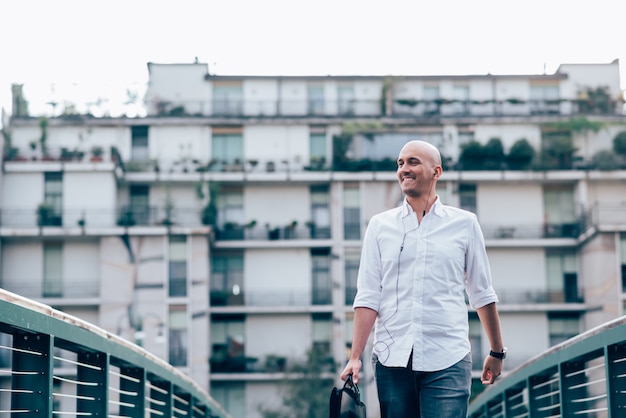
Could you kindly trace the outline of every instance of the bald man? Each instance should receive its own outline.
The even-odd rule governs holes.
[[[370,220],[364,238],[357,284],[357,292],[353,305],[355,314],[351,356],[340,377],[345,380],[350,373],[357,383],[362,365],[361,360],[371,329],[375,325],[372,361],[375,373],[382,418],[422,417],[427,418],[466,418],[471,385],[471,361],[466,293],[472,306],[477,312],[491,347],[490,353],[484,360],[482,378],[483,384],[492,384],[501,373],[506,351],[502,341],[499,318],[496,306],[497,296],[492,286],[490,269],[481,229],[474,213],[442,204],[436,192],[436,184],[443,172],[440,153],[436,147],[424,141],[410,141],[402,147],[397,160],[397,178],[405,198],[401,206],[375,215]]]

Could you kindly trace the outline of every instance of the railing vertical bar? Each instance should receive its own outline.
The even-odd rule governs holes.
[[[13,375],[12,380],[11,410],[25,410],[34,415],[41,416],[52,416],[52,397],[53,343],[51,335],[18,332],[13,335],[13,347],[17,349],[12,352],[13,371],[22,372],[36,372],[36,374],[26,373],[18,373]],[[39,353],[41,355],[34,355],[21,350]],[[24,391],[33,391],[28,393]]]
[[[145,396],[145,391],[146,373],[144,369],[136,367],[120,367],[121,375],[131,377],[120,379],[120,408],[120,415],[132,418],[144,418],[146,405]]]
[[[605,357],[607,384],[607,394],[609,399],[607,403],[608,411],[608,416],[618,416],[620,411],[626,409],[626,379],[625,375],[626,371],[626,347],[626,343],[622,343],[605,347]]]
[[[86,366],[78,366],[77,371],[79,381],[83,381],[96,383],[96,386],[82,385],[77,386],[77,395],[95,398],[95,402],[86,400],[78,399],[77,404],[77,412],[83,412],[90,413],[94,416],[99,416],[104,417],[108,416],[108,356],[104,353],[93,353],[80,351],[78,354],[79,363],[96,367],[94,368]]]
[[[172,386],[171,382],[156,379],[154,380],[150,380],[151,389],[149,395],[153,402],[151,407],[163,413],[165,416],[172,417],[173,413]]]

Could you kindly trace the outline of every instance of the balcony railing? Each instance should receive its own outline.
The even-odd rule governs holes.
[[[522,116],[545,115],[612,114],[621,114],[623,101],[607,99],[600,103],[595,103],[591,106],[587,100],[557,98],[544,100],[522,99],[513,98],[502,100],[487,99],[483,100],[461,100],[440,98],[434,99],[392,98],[388,101],[380,99],[368,100],[304,100],[298,101],[276,100],[246,100],[242,99],[226,101],[179,101],[167,103],[164,107],[162,100],[148,103],[150,115],[183,117],[187,116],[244,117],[309,117],[313,116],[374,117],[465,117]]]
[[[227,414],[217,402],[196,383],[183,373],[152,354],[125,340],[77,318],[0,289],[0,382],[3,389],[0,393],[1,412],[11,416],[46,417],[58,416],[141,417],[150,416],[204,418],[228,418]]]
[[[62,298],[74,300],[84,298],[95,298],[99,297],[100,287],[100,280],[96,278],[91,278],[82,280],[61,278],[60,280],[51,281],[47,281],[42,278],[22,277],[12,277],[9,275],[4,275],[0,280],[0,287],[6,290],[20,295],[32,299]]]
[[[314,288],[309,291],[297,290],[290,290],[283,288],[271,290],[239,290],[236,292],[224,290],[211,290],[210,295],[211,305],[214,307],[237,306],[258,307],[302,307],[314,305],[328,305],[332,304],[332,292],[330,288],[318,287],[320,288]]]
[[[626,403],[626,316],[591,330],[554,347],[512,371],[505,377],[479,395],[470,405],[469,418],[522,417],[574,417],[578,416],[597,417],[621,417]]]

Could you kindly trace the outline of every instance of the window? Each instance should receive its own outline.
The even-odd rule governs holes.
[[[325,133],[310,133],[309,144],[310,161],[311,169],[322,169],[325,165],[328,160],[327,155],[327,141]]]
[[[176,236],[174,235],[169,237],[169,297],[183,297],[187,296],[187,243],[186,236]]]
[[[547,283],[550,302],[557,302],[575,303],[580,301],[577,279],[577,266],[576,255],[573,250],[564,250],[560,251],[549,251],[546,253]]]
[[[186,307],[183,305],[171,305],[169,311],[169,363],[174,366],[187,366],[188,362],[188,320]]]
[[[346,183],[344,187],[344,239],[349,240],[359,240],[361,237],[361,222],[359,185]]]
[[[62,226],[63,200],[63,172],[46,172],[44,179],[44,206],[40,207],[39,212],[39,226]]]
[[[312,266],[312,303],[316,305],[332,304],[332,287],[330,271],[330,248],[316,248],[311,250]]]
[[[452,92],[453,96],[454,103],[452,105],[452,114],[468,114],[469,92],[469,86],[465,85],[455,85]]]
[[[212,345],[210,362],[211,366],[211,372],[240,372],[245,371],[245,362],[243,361],[245,357],[245,331],[244,322],[245,318],[241,315],[228,316],[214,315],[211,320],[210,331],[211,336],[210,340]]]
[[[212,171],[230,171],[243,164],[243,137],[241,133],[214,133],[211,141],[213,163],[211,167]]]
[[[210,297],[211,305],[218,306],[243,305],[244,300],[243,283],[243,270],[244,264],[243,253],[238,252],[214,252],[211,261],[211,286]]]
[[[330,220],[329,197],[329,193],[328,186],[324,185],[322,186],[312,186],[310,190],[311,198],[311,211],[312,221],[310,224],[310,234],[312,239],[325,239],[330,238]]]
[[[476,214],[477,212],[477,190],[475,184],[471,184],[461,183],[459,186],[459,200],[460,208],[467,210]]]
[[[324,90],[323,86],[319,85],[310,85],[307,90],[308,98],[308,115],[324,115]]]
[[[140,126],[131,126],[131,160],[136,161],[142,161],[144,162],[149,160],[148,136],[149,128],[148,126]]]
[[[574,193],[572,187],[546,187],[544,190],[544,208],[545,214],[544,237],[577,237],[579,229],[576,219],[574,199]]]
[[[333,331],[332,330],[332,314],[328,313],[312,313],[312,326],[313,352],[317,355],[319,360],[323,362],[330,360],[331,365],[333,361],[332,354],[332,343],[331,345]]]
[[[580,331],[579,326],[579,318],[577,314],[573,313],[548,313],[549,327],[549,337],[551,346],[561,343],[579,334]]]
[[[243,191],[239,188],[223,188],[217,197],[218,221],[219,230],[218,233],[218,238],[223,240],[244,239],[244,222]]]
[[[243,104],[243,92],[241,84],[238,82],[233,83],[227,83],[219,84],[217,83],[213,85],[213,113],[216,115],[229,115],[234,116],[242,114]]]
[[[245,396],[245,383],[235,382],[228,382],[220,381],[218,382],[212,382],[210,391],[211,395],[216,401],[218,404],[222,405],[231,418],[246,418],[247,416]]]
[[[351,305],[354,301],[354,297],[356,296],[357,286],[357,281],[360,259],[360,253],[351,251],[346,251],[345,256],[344,266],[345,272],[345,305]]]
[[[560,95],[558,82],[554,83],[550,82],[550,84],[540,83],[537,81],[533,82],[531,81],[529,97],[530,101],[530,110],[531,114],[560,114],[559,103],[559,97]]]
[[[436,100],[440,99],[439,91],[439,87],[435,85],[425,85],[423,89],[423,99],[426,103],[425,102],[424,113],[426,115],[435,115],[440,113],[440,107]]]
[[[339,85],[337,90],[338,96],[338,111],[340,115],[354,115],[354,89],[352,85]]]
[[[63,248],[62,243],[52,242],[44,242],[43,247],[43,297],[63,297]]]
[[[142,225],[148,225],[150,221],[149,190],[149,186],[145,185],[130,185],[129,191],[130,213],[132,214],[132,218],[135,224]]]

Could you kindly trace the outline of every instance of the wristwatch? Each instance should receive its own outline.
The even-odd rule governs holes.
[[[507,349],[505,346],[502,351],[503,352],[495,352],[491,350],[490,351],[489,355],[493,357],[498,359],[503,360],[506,358],[507,350]]]

